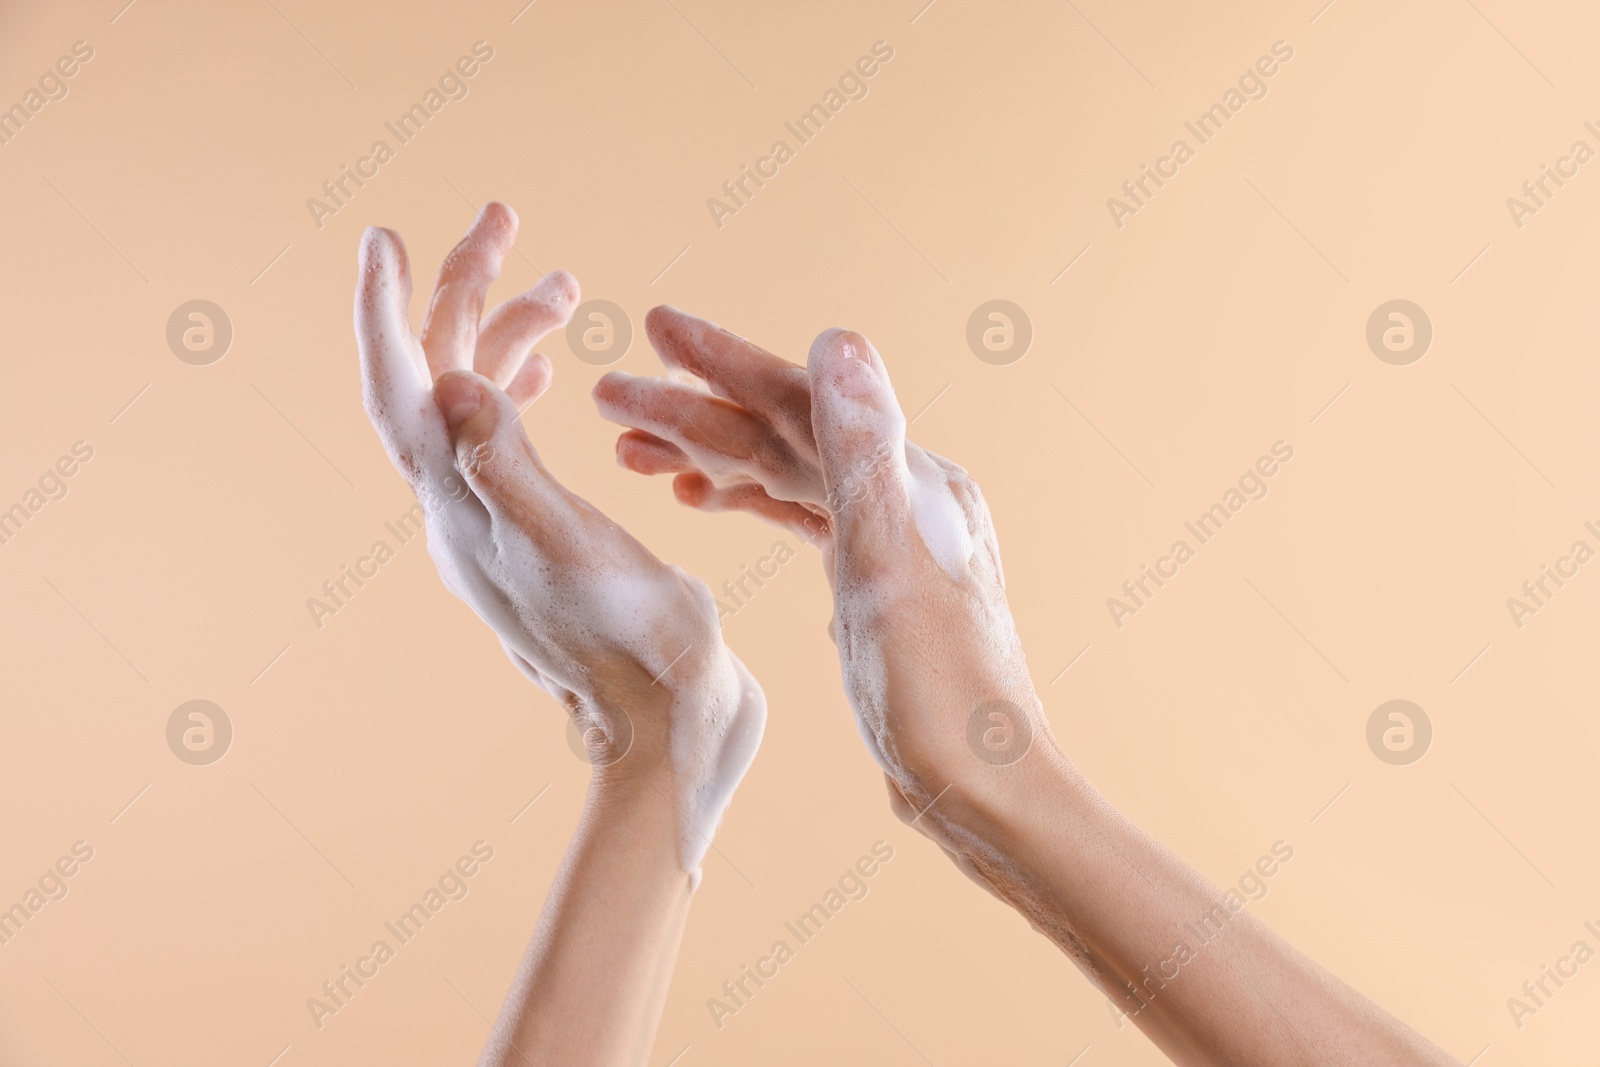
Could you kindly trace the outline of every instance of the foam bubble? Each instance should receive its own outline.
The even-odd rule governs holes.
[[[592,545],[575,535],[541,548],[519,526],[490,512],[475,496],[441,494],[443,502],[427,510],[428,548],[447,586],[493,629],[521,670],[558,699],[592,697],[594,686],[588,666],[599,653],[625,652],[658,680],[676,668],[680,672],[663,688],[673,696],[669,712],[669,757],[679,790],[676,804],[688,823],[679,842],[682,865],[697,886],[701,862],[734,791],[758,748],[765,722],[765,699],[753,676],[721,643],[708,619],[715,614],[709,592],[675,569],[630,567],[598,554]],[[527,455],[518,424],[503,403],[499,425],[491,444],[498,463],[511,463],[512,477],[534,486],[548,478]],[[425,411],[409,431],[424,442],[416,457],[423,470],[437,473],[443,454]],[[549,502],[551,507],[576,507],[609,525],[589,504],[570,496]],[[687,584],[701,603],[701,619],[680,609]],[[605,709],[594,707],[596,720],[605,723]]]

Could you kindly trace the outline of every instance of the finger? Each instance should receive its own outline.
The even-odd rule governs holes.
[[[533,352],[529,355],[508,384],[504,387],[507,395],[520,412],[547,390],[553,378],[553,369],[550,359],[542,353]]]
[[[708,383],[714,393],[734,401],[769,420],[792,444],[810,446],[810,384],[804,368],[781,358],[712,323],[669,306],[659,306],[646,315],[646,331],[653,347],[665,364],[690,372]]]
[[[628,430],[618,437],[616,452],[619,465],[636,473],[648,475],[688,472],[698,470],[689,456],[676,446],[653,435],[639,430]]]
[[[774,499],[759,486],[747,484],[720,487],[702,473],[696,471],[677,475],[673,483],[675,496],[684,505],[705,511],[743,511],[786,530],[824,550],[831,544],[831,533],[827,518],[798,503]]]
[[[656,618],[661,596],[681,595],[684,581],[611,520],[556,481],[533,450],[510,398],[486,379],[470,371],[450,371],[436,381],[432,392],[454,450],[454,463],[488,521],[450,544],[452,555],[466,558],[467,600],[543,678],[549,691],[573,694],[616,686],[616,670],[632,666],[644,672],[641,685],[667,672],[670,653],[663,653],[649,640],[681,617]],[[600,663],[592,654],[612,657]]]
[[[852,556],[859,548],[884,563],[906,535],[910,508],[904,419],[880,355],[862,335],[850,331],[831,329],[818,336],[810,349],[808,365],[813,397],[812,420],[826,491],[826,502],[843,557],[848,547]]]
[[[602,416],[625,426],[643,430],[670,441],[691,454],[722,457],[728,462],[746,459],[763,446],[771,434],[762,421],[734,403],[707,394],[691,385],[660,378],[645,377],[612,371],[597,381],[592,394]]]
[[[426,384],[415,356],[416,340],[410,328],[408,311],[412,288],[408,260],[402,239],[393,231],[372,226],[364,232],[359,251],[359,276],[355,299],[354,320],[360,354],[364,388],[370,404],[376,400],[380,406],[397,395],[397,391],[409,393]]]
[[[355,298],[354,319],[361,364],[363,403],[389,457],[414,489],[420,491],[431,479],[448,475],[451,464],[442,424],[429,396],[429,380],[420,346],[410,327],[408,315],[411,281],[404,246],[398,234],[388,230],[370,227],[363,236],[359,253],[360,269]]]
[[[515,238],[518,218],[508,206],[494,201],[484,206],[468,233],[444,260],[421,334],[421,342],[433,378],[449,370],[471,368],[478,330],[488,289],[498,277],[503,259]]]
[[[579,287],[576,279],[568,272],[558,271],[546,275],[531,289],[498,305],[483,320],[477,341],[474,370],[504,389],[509,384],[535,344],[552,330],[564,326],[570,319],[579,299]]]
[[[597,381],[593,394],[602,416],[669,442],[686,454],[696,467],[720,481],[735,476],[760,482],[772,496],[790,500],[820,499],[821,478],[814,464],[797,456],[795,450],[764,420],[729,400],[709,395],[689,385],[658,378],[637,377],[613,371]]]
[[[447,372],[435,382],[433,396],[445,422],[454,451],[456,468],[490,513],[525,533],[538,549],[548,550],[566,545],[568,555],[578,540],[568,535],[575,518],[575,499],[551,476],[528,441],[515,407],[505,393],[470,371]]]

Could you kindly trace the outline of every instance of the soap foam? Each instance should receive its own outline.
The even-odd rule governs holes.
[[[543,551],[518,525],[487,509],[474,497],[450,503],[429,526],[429,548],[449,584],[496,632],[515,658],[537,665],[529,676],[563,702],[592,692],[586,664],[595,653],[623,650],[642,665],[673,696],[669,712],[669,756],[678,788],[677,807],[686,824],[680,842],[680,860],[696,885],[704,855],[735,789],[758,748],[765,722],[765,698],[750,672],[729,651],[714,657],[708,642],[719,640],[706,621],[715,615],[710,590],[675,567],[646,576],[597,557],[581,537],[564,538]],[[503,408],[493,443],[499,463],[510,457],[516,475],[526,484],[537,484],[549,476],[535,469],[519,429]],[[551,508],[574,507],[590,513],[589,521],[609,522],[584,501],[568,497],[550,502]],[[698,617],[678,611],[686,585],[702,603]],[[606,710],[586,705],[609,737],[617,737],[618,727],[606,725]],[[561,526],[576,528],[583,518],[575,515]],[[693,657],[695,672],[681,661]]]
[[[616,528],[587,503],[557,490],[545,494],[554,527],[568,532],[539,546],[509,518],[494,514],[464,484],[446,425],[434,402],[424,352],[408,323],[406,308],[411,288],[404,250],[396,234],[370,229],[364,239],[354,321],[363,359],[364,403],[392,461],[408,480],[424,509],[429,551],[445,585],[493,629],[516,667],[570,709],[595,691],[586,664],[599,651],[625,650],[657,680],[699,641],[713,670],[692,675],[681,663],[679,678],[695,678],[695,684],[670,683],[669,756],[680,793],[679,808],[688,822],[680,848],[684,869],[696,886],[704,854],[734,790],[758,747],[765,720],[765,696],[743,665],[719,643],[712,597],[701,583],[652,564],[630,568],[597,556],[585,529],[601,523]],[[489,445],[497,459],[512,464],[512,476],[531,488],[550,484],[523,436],[514,404],[483,380],[480,384],[499,407],[497,429]],[[699,619],[679,610],[686,581],[703,604]],[[610,737],[617,736],[616,723],[606,728],[604,709],[588,707]],[[643,565],[649,553],[624,537]]]
[[[977,643],[982,661],[998,665],[1024,663],[1020,640],[1005,601],[1003,575],[992,522],[978,488],[961,467],[904,440],[905,422],[880,355],[868,340],[836,329],[819,336],[812,349],[813,406],[819,420],[818,451],[829,478],[829,507],[836,515],[856,509],[871,528],[838,538],[835,581],[835,629],[845,683],[864,742],[880,767],[905,788],[917,789],[888,722],[892,700],[903,701],[908,679],[941,673],[935,658],[940,627],[961,626],[960,641]],[[949,580],[969,606],[959,619],[926,618],[929,586]],[[879,495],[877,500],[859,501],[863,490]],[[835,523],[835,531],[846,531],[852,522]],[[988,857],[984,863],[996,868],[999,857]],[[922,564],[918,545],[933,566]],[[894,558],[869,558],[888,552]]]
[[[908,460],[911,475],[909,493],[912,514],[918,535],[932,558],[952,580],[960,582],[969,578],[979,546],[973,523],[953,492],[949,474],[920,449],[910,445]]]

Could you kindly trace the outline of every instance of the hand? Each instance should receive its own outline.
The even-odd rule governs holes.
[[[666,364],[704,379],[715,396],[669,381],[608,374],[594,390],[603,414],[631,428],[617,443],[620,463],[642,473],[674,473],[678,499],[704,510],[743,510],[788,527],[831,553],[835,629],[847,690],[863,734],[889,778],[895,813],[939,844],[964,873],[1009,904],[1056,944],[1174,1061],[1181,1064],[1454,1063],[1449,1057],[1304,957],[1112,808],[1059,751],[1039,711],[1006,601],[995,534],[981,494],[961,467],[904,440],[905,425],[880,355],[858,334],[830,329],[816,339],[803,370],[703,321],[660,307],[647,317],[648,337]],[[1151,975],[1151,960],[1168,966],[1194,940],[1199,951],[1182,957],[1182,981]],[[1195,939],[1195,916],[1227,924],[1228,935]]]
[[[836,601],[832,629],[840,651],[845,687],[864,739],[903,799],[922,810],[952,781],[979,785],[987,772],[1024,755],[1027,747],[1051,744],[1006,601],[998,546],[988,511],[976,483],[956,464],[905,440],[905,424],[880,354],[859,334],[831,329],[815,339],[804,369],[700,319],[663,306],[647,315],[647,334],[664,364],[702,379],[714,395],[672,380],[608,373],[593,391],[603,416],[631,428],[618,439],[619,463],[642,474],[674,473],[677,499],[700,510],[742,510],[789,529],[821,547]],[[1003,735],[1013,748],[991,754],[987,746]]]
[[[518,409],[546,390],[552,375],[550,360],[530,350],[543,335],[569,321],[579,294],[573,277],[557,272],[483,316],[485,297],[516,234],[517,216],[503,204],[490,203],[444,263],[418,340],[409,326],[411,282],[404,246],[394,231],[370,228],[363,237],[355,310],[366,409],[392,459],[424,506],[429,550],[446,585],[493,628],[514,663],[564,705],[585,735],[597,773],[613,779],[664,772],[678,789],[674,802],[688,822],[683,861],[693,872],[729,797],[753,757],[765,720],[764,696],[751,676],[721,641],[713,599],[705,584],[660,561],[630,535],[557,482],[543,466],[521,426]]]

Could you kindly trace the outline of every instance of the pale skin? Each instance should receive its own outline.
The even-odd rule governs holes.
[[[836,600],[832,628],[859,729],[886,776],[895,812],[941,846],[957,866],[1048,936],[1176,1062],[1184,1065],[1397,1063],[1450,1064],[1455,1061],[1309,960],[1115,811],[1085,780],[1049,734],[1008,609],[994,528],[978,488],[960,467],[910,443],[881,357],[859,334],[824,332],[801,368],[682,312],[657,308],[646,320],[651,343],[669,366],[700,378],[715,395],[668,380],[609,375],[594,390],[604,414],[630,427],[617,446],[623,465],[644,473],[674,473],[679,500],[706,510],[744,510],[786,527],[819,547]],[[363,237],[355,316],[366,408],[390,456],[426,509],[430,551],[446,584],[491,626],[516,666],[564,705],[585,733],[595,767],[586,807],[479,1064],[644,1064],[651,1048],[698,874],[698,859],[758,744],[766,706],[759,687],[723,643],[706,586],[665,563],[549,475],[522,430],[519,412],[549,386],[551,365],[531,347],[572,315],[577,282],[559,273],[484,315],[485,296],[515,235],[516,218],[504,205],[489,204],[443,266],[419,338],[409,326],[410,272],[398,234],[373,228]],[[1209,918],[1219,930],[1173,970],[1174,947]]]
[[[647,316],[649,340],[667,367],[697,377],[711,392],[677,381],[609,373],[594,389],[601,414],[630,428],[618,441],[618,461],[641,474],[672,473],[678,500],[705,511],[747,511],[818,545],[836,600],[831,630],[839,647],[845,687],[864,739],[885,773],[896,814],[939,844],[961,870],[1020,913],[1056,945],[1176,1063],[1191,1067],[1387,1064],[1448,1065],[1458,1062],[1312,961],[1115,810],[1085,779],[1049,733],[1009,611],[995,532],[980,491],[962,468],[909,442],[883,359],[863,336],[833,329],[817,337],[802,368],[702,320],[665,307]],[[1195,927],[1217,931],[1201,942]]]
[[[569,319],[579,296],[574,278],[557,273],[484,315],[486,295],[515,236],[517,218],[505,205],[490,203],[443,265],[419,337],[410,326],[411,277],[403,244],[393,231],[372,228],[363,236],[354,314],[366,408],[390,457],[425,507],[429,549],[446,584],[491,626],[515,665],[562,704],[584,732],[594,770],[582,817],[480,1061],[483,1067],[524,1064],[631,1065],[647,1063],[705,849],[729,794],[754,756],[765,718],[765,699],[753,678],[722,643],[712,597],[703,583],[659,561],[635,539],[553,479],[523,432],[518,409],[532,403],[551,382],[551,363],[532,346]]]

